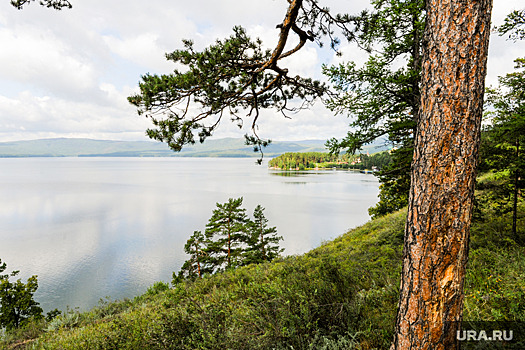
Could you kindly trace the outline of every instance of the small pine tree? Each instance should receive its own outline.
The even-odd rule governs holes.
[[[221,270],[254,263],[260,263],[272,261],[285,250],[279,248],[278,243],[284,238],[277,236],[275,227],[268,227],[268,221],[264,215],[264,208],[259,205],[254,209],[254,221],[247,218],[244,208],[241,208],[243,198],[235,199],[230,198],[228,202],[223,204],[216,203],[217,207],[209,221],[204,235],[199,231],[194,231],[193,235],[189,238],[184,248],[185,252],[191,256],[183,265],[178,273],[173,272],[173,278],[172,282],[174,285],[188,279],[192,280],[201,277],[205,274],[212,274]]]
[[[253,263],[259,263],[271,261],[279,255],[285,249],[280,249],[278,245],[279,241],[284,239],[280,236],[277,236],[277,232],[276,227],[267,227],[268,220],[264,215],[264,208],[259,205],[254,209],[254,220],[248,224],[249,232],[248,246],[245,252],[245,258],[243,262],[245,265]]]
[[[201,231],[194,231],[193,235],[188,239],[184,247],[185,253],[189,254],[190,258],[184,263],[179,272],[177,277],[173,276],[175,281],[180,281],[184,279],[191,279],[200,278],[205,274],[209,274],[213,272],[214,266],[211,261],[207,250],[209,242],[202,233]]]
[[[43,318],[42,314],[43,310],[39,307],[39,303],[35,301],[33,297],[38,287],[37,276],[35,275],[29,278],[26,284],[19,279],[15,282],[10,282],[8,277],[14,277],[18,275],[19,271],[14,271],[9,275],[1,275],[1,273],[5,271],[7,267],[0,259],[0,328],[6,328],[8,331],[14,329],[22,327],[31,318]]]
[[[206,226],[205,234],[209,242],[208,246],[209,260],[212,265],[218,270],[223,268],[228,269],[241,265],[243,249],[242,245],[247,241],[247,230],[246,226],[249,221],[245,213],[245,209],[241,207],[243,201],[242,197],[236,199],[230,198],[228,202],[223,204],[216,203],[217,209],[213,210],[213,214]]]

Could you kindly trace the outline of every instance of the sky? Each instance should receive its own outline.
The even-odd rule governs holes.
[[[244,0],[157,0],[153,2],[134,0],[71,0],[74,9],[58,11],[38,6],[38,0],[20,11],[11,6],[8,0],[0,0],[0,142],[60,137],[136,141],[148,141],[145,130],[153,125],[148,119],[136,113],[136,109],[127,102],[127,97],[137,92],[141,75],[148,73],[167,74],[177,67],[165,59],[165,53],[182,48],[182,39],[192,39],[199,50],[211,44],[217,39],[230,36],[235,25],[244,26],[251,37],[260,37],[268,48],[272,48],[276,43],[279,30],[274,27],[283,20],[288,4],[286,0],[261,0],[248,2]],[[259,121],[259,136],[275,140],[296,140],[339,138],[346,134],[349,122],[348,115],[335,115],[318,102],[312,109],[302,111],[288,119],[273,110],[262,111]],[[323,79],[320,66],[350,60],[362,65],[367,56],[353,45],[342,42],[342,57],[337,57],[327,46],[320,48],[311,42],[281,65],[289,68],[291,74]],[[514,59],[525,53],[525,41],[514,43],[492,34],[489,52],[487,85],[497,85],[497,77],[512,71]],[[319,4],[330,7],[334,13],[357,13],[370,6],[368,0],[321,0]],[[492,23],[499,26],[510,10],[523,8],[523,0],[494,0]],[[234,137],[238,138],[249,132],[249,121],[242,130],[225,119],[212,138]]]

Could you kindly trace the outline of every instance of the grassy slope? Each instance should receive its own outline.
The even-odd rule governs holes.
[[[269,264],[249,266],[194,282],[178,285],[172,289],[160,283],[150,288],[147,293],[133,300],[103,304],[89,312],[80,314],[72,312],[45,326],[56,329],[43,334],[37,341],[26,344],[38,349],[283,349],[351,349],[358,343],[362,349],[387,349],[391,338],[398,293],[403,230],[406,213],[402,211],[368,223],[303,255],[287,257]],[[473,224],[467,277],[464,318],[472,320],[525,320],[525,248],[517,245],[509,237],[510,216],[496,216],[488,209],[483,212],[483,218]],[[519,203],[522,221],[525,213],[524,203]]]

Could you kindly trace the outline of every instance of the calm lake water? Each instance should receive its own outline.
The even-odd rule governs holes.
[[[38,275],[39,285],[36,297],[45,311],[57,308],[64,310],[67,305],[85,310],[95,305],[99,299],[109,296],[113,299],[131,298],[142,293],[156,281],[170,282],[172,271],[178,271],[185,259],[183,246],[194,230],[203,230],[217,202],[224,203],[230,198],[244,197],[244,205],[250,217],[257,203],[266,208],[265,215],[283,238],[284,254],[301,254],[369,220],[367,209],[377,202],[378,182],[374,176],[347,171],[329,171],[286,173],[268,170],[266,165],[258,166],[249,158],[24,158],[20,159],[0,159],[0,259],[8,264],[8,271],[19,270],[23,280],[34,274]]]

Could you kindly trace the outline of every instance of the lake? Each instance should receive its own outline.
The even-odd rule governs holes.
[[[108,296],[112,299],[131,298],[142,293],[156,281],[171,281],[172,271],[177,271],[186,259],[183,246],[194,230],[203,230],[217,202],[224,203],[230,198],[244,197],[243,206],[251,217],[257,204],[263,205],[270,226],[276,226],[278,233],[285,239],[281,243],[286,255],[301,254],[369,220],[367,209],[377,202],[379,183],[373,175],[349,171],[315,171],[290,173],[268,170],[266,165],[257,166],[252,158],[178,158],[0,158],[0,259],[8,265],[7,271],[21,270],[20,276],[24,281],[33,274],[38,275],[39,287],[35,297],[45,311],[77,307],[86,310],[95,305],[99,299]]]

